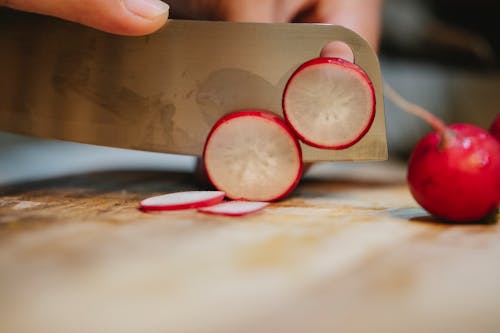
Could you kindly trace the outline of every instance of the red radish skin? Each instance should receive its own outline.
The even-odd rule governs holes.
[[[300,144],[293,133],[279,116],[263,110],[244,110],[226,115],[215,124],[206,141],[203,157],[207,175],[212,184],[218,189],[225,192],[228,198],[236,200],[259,201],[275,201],[286,197],[297,185],[303,172],[302,155]]]
[[[140,208],[144,211],[154,211],[177,210],[200,208],[202,207],[211,206],[219,203],[225,198],[225,193],[221,191],[187,191],[183,192],[176,192],[152,197],[145,199],[140,202]]]
[[[497,210],[500,199],[500,143],[486,131],[478,127],[467,124],[458,124],[447,126],[440,120],[428,111],[407,101],[392,89],[389,85],[385,85],[386,96],[402,109],[423,119],[433,127],[435,131],[427,135],[417,143],[409,159],[407,178],[411,193],[417,202],[432,215],[450,222],[466,223],[480,221],[488,217]]]
[[[283,110],[286,121],[304,143],[314,147],[325,149],[344,149],[353,145],[363,138],[369,130],[374,120],[376,111],[376,100],[373,85],[369,77],[359,66],[340,58],[316,58],[301,65],[292,75],[286,85],[283,96],[282,103]]]
[[[242,201],[235,200],[237,201],[232,201],[224,202],[208,207],[198,209],[198,211],[203,213],[215,215],[229,216],[233,217],[242,216],[258,212],[269,206],[268,202]]]
[[[500,113],[495,119],[492,124],[490,128],[490,132],[499,142],[500,140]]]
[[[471,222],[480,220],[488,216],[496,210],[500,201],[500,144],[483,129],[467,124],[455,124],[447,127],[451,132],[450,137],[444,142],[438,133],[434,132],[424,137],[416,146],[410,158],[408,168],[408,180],[411,192],[418,203],[433,215],[454,222]]]

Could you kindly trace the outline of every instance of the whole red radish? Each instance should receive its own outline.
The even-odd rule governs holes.
[[[283,120],[275,114],[260,110],[244,110],[226,115],[215,124],[206,140],[203,157],[207,175],[212,184],[218,189],[225,192],[227,197],[231,199],[254,201],[272,201],[281,199],[290,193],[297,185],[303,172],[302,154],[299,142]]]
[[[376,109],[376,102],[374,89],[371,81],[367,74],[357,65],[339,58],[317,58],[302,64],[292,75],[288,81],[283,94],[282,104],[284,115],[288,123],[302,141],[314,147],[326,149],[344,149],[353,145],[363,138],[370,128],[374,120]]]
[[[466,124],[457,124],[446,127],[445,134],[434,132],[424,137],[416,146],[410,158],[408,168],[408,180],[412,194],[419,204],[434,215],[455,222],[477,221],[487,216],[497,209],[500,198],[500,145],[494,138],[481,128]]]
[[[458,124],[447,126],[427,111],[413,104],[408,103],[387,85],[385,90],[388,97],[405,110],[421,117],[431,125],[435,131],[427,135],[417,143],[409,159],[407,177],[411,193],[417,202],[430,213],[437,217],[452,222],[474,222],[485,218],[497,210],[500,199],[500,143],[486,131],[478,127],[467,124]]]
[[[495,119],[492,124],[490,128],[490,132],[496,139],[500,141],[500,113]]]

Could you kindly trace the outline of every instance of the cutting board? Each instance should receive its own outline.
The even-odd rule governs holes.
[[[143,213],[136,208],[140,199],[153,195],[174,191],[200,188],[188,173],[133,170],[96,172],[0,187],[0,332],[74,333],[103,332],[356,332],[500,332],[500,229],[497,224],[481,225],[443,225],[427,215],[412,199],[404,180],[404,166],[386,162],[375,164],[317,164],[289,199],[273,204],[262,212],[242,218],[216,217],[191,211]]]

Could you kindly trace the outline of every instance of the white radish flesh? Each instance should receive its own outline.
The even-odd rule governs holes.
[[[345,149],[359,141],[368,131],[375,117],[375,95],[372,83],[367,75],[359,66],[339,58],[317,58],[303,64],[293,74],[287,84],[283,96],[283,111],[287,121],[300,139],[309,145],[320,148],[329,149]]]
[[[257,212],[263,209],[270,204],[267,202],[243,201],[233,201],[223,202],[213,206],[198,209],[199,212],[216,215],[231,216],[241,216],[246,215]]]
[[[228,198],[252,201],[272,201],[280,199],[289,194],[298,183],[302,174],[302,155],[300,146],[293,133],[282,119],[276,115],[265,111],[257,110],[247,110],[230,114],[222,118],[213,128],[206,142],[204,153],[204,161],[208,177],[214,186],[218,189],[225,192]]]
[[[197,208],[209,206],[219,203],[224,199],[225,193],[221,191],[187,191],[185,192],[178,192],[166,194],[145,199],[140,202],[140,209],[148,211],[171,210],[177,210]]]

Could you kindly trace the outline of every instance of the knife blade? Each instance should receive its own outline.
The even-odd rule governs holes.
[[[223,115],[232,111],[250,108],[266,109],[281,115],[281,96],[287,80],[291,74],[301,63],[318,56],[324,45],[331,41],[342,41],[351,47],[357,64],[365,70],[374,84],[377,102],[376,117],[370,130],[360,142],[348,149],[340,151],[322,150],[303,145],[303,161],[360,161],[383,160],[387,159],[387,144],[380,68],[376,54],[361,37],[346,28],[327,24],[249,23],[179,20],[171,19],[159,32],[143,37],[129,37],[113,35],[51,17],[0,9],[0,130],[26,135],[121,148],[201,156],[206,137],[214,123]]]

